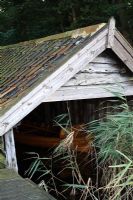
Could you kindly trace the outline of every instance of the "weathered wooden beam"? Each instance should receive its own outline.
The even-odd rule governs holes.
[[[14,138],[13,129],[9,130],[4,136],[5,143],[6,159],[6,167],[10,169],[15,169],[13,170],[18,171],[17,160],[16,156],[16,152]]]
[[[64,86],[82,86],[82,85],[86,86],[89,85],[87,86],[98,85],[102,85],[106,84],[108,85],[110,84],[121,83],[133,81],[133,77],[129,77],[122,74],[121,75],[118,73],[92,73],[94,74],[83,72],[85,73],[80,73],[75,75],[74,78],[73,78],[67,82]]]
[[[133,49],[131,45],[129,43],[117,29],[115,32],[115,36],[117,39],[126,50],[133,58]]]
[[[120,41],[116,39],[118,38],[114,38],[114,47],[113,45],[112,49],[115,53],[123,62],[133,73],[133,59],[132,55],[128,53],[127,49],[119,42]]]
[[[114,17],[111,17],[108,24],[108,33],[107,44],[107,48],[112,48],[114,44],[114,40],[115,26],[115,21]]]
[[[91,63],[86,66],[88,67],[86,67],[79,72],[86,73],[88,72],[89,74],[100,73],[108,74],[111,73],[118,73],[122,74],[126,73],[126,72],[125,68],[126,69],[124,65],[121,67],[121,64],[120,66],[117,64],[118,65],[114,64],[105,64],[101,63],[103,64],[99,63]]]
[[[84,47],[75,54],[66,62],[61,66],[54,72],[51,74],[35,88],[27,95],[24,97],[22,99],[0,118],[0,135],[4,134],[5,133],[9,130],[21,120],[46,99],[50,96],[63,85],[91,61],[100,54],[106,49],[107,29],[108,28],[105,28],[95,35],[95,39],[90,40],[86,46]]]
[[[115,92],[120,92],[124,95],[128,96],[132,96],[133,94],[133,87],[132,83],[123,83],[119,84],[112,84],[105,86],[107,85],[83,86],[79,86],[67,87],[63,87],[59,90],[57,91],[51,96],[46,100],[44,102],[62,101],[82,99],[104,98],[108,97],[112,97],[116,96],[112,93]]]

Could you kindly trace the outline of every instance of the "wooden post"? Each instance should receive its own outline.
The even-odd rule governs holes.
[[[107,44],[107,48],[112,48],[114,43],[114,39],[115,29],[115,21],[114,17],[111,17],[108,24],[108,33]]]
[[[10,130],[4,135],[5,143],[6,159],[6,167],[10,169],[15,169],[13,170],[18,171],[17,161],[16,154],[15,145],[14,138],[13,129]]]

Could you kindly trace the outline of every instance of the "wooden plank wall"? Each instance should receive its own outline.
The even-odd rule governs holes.
[[[133,95],[133,78],[132,74],[122,61],[110,50],[107,50],[104,52],[96,58],[72,78],[63,86],[52,95],[47,101],[59,101],[66,100],[83,99],[87,99],[85,98],[91,99],[96,98],[109,97],[113,96],[111,92],[107,89],[111,89],[117,91],[123,91],[124,94],[128,96]]]
[[[109,52],[105,52],[96,58],[82,70],[78,73],[63,86],[64,88],[68,86],[85,86],[100,85],[101,87],[108,84],[124,83],[128,83],[131,79],[133,82],[132,73],[129,73],[129,71],[127,67],[110,51]]]
[[[96,108],[95,104],[92,101],[91,103],[85,100],[84,101],[80,101],[58,102],[44,103],[40,105],[37,109],[27,116],[24,120],[33,121],[36,123],[44,123],[48,124],[49,123],[53,123],[53,120],[59,115],[63,114],[67,114],[69,109],[71,117],[71,120],[72,118],[74,124],[77,123],[79,123],[83,121],[87,122],[89,120],[90,122],[90,118],[93,118],[94,112]]]
[[[93,120],[101,117],[108,112],[107,107],[110,107],[112,103],[106,98],[98,98],[97,94],[100,90],[102,88],[109,86],[109,88],[113,88],[113,86],[117,86],[116,87],[115,91],[122,91],[121,86],[126,88],[127,92],[129,88],[129,92],[133,93],[133,79],[132,74],[129,70],[119,59],[111,50],[107,50],[96,58],[86,67],[78,73],[65,84],[62,88],[56,92],[63,91],[63,97],[57,96],[61,93],[56,93],[50,100],[53,102],[45,102],[43,103],[24,119],[25,120],[27,119],[35,122],[36,123],[52,123],[56,116],[63,114],[68,113],[68,106],[71,114],[72,122],[75,124],[83,123],[87,123]],[[84,88],[88,88],[88,96],[90,90],[93,86],[95,90],[91,90],[92,94],[91,95],[97,98],[90,99],[86,99],[82,98],[82,94],[76,94],[80,91],[84,94],[85,92]],[[79,96],[79,100],[78,100],[74,100],[75,96],[73,96],[74,101],[65,101],[65,98],[68,93],[70,88],[74,91],[72,92]],[[100,93],[101,97],[102,97],[103,93]],[[78,90],[77,89],[78,87],[82,90]],[[104,95],[106,93],[106,89],[105,91]],[[85,100],[80,100],[81,99]]]
[[[108,99],[97,99],[70,101],[66,102],[66,101],[61,102],[57,102],[43,103],[24,119],[24,121],[31,122],[29,123],[33,122],[41,125],[41,123],[44,124],[53,124],[53,120],[59,115],[68,113],[68,109],[70,112],[70,113],[73,125],[74,124],[87,123],[95,119],[97,119],[101,118],[105,114],[111,110],[111,106],[117,104],[116,102],[112,103],[110,98]],[[130,103],[133,107],[133,103],[131,99]]]

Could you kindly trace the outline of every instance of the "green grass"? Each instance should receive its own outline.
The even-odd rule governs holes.
[[[42,179],[43,183],[45,189],[50,192],[53,190],[56,192],[56,198],[67,199],[66,194],[67,190],[73,197],[73,199],[77,199],[77,193],[78,195],[78,200],[128,200],[133,199],[133,114],[132,107],[129,107],[126,98],[119,95],[120,102],[115,106],[110,107],[111,111],[107,113],[104,117],[98,120],[93,121],[85,125],[85,131],[90,137],[90,133],[94,135],[94,139],[93,146],[95,157],[95,167],[96,177],[95,184],[91,177],[87,177],[87,181],[86,182],[80,170],[80,164],[77,158],[77,149],[72,149],[71,144],[73,140],[73,133],[71,127],[72,126],[70,113],[63,115],[58,116],[55,121],[56,125],[60,126],[66,133],[66,137],[58,146],[54,151],[53,156],[55,163],[51,158],[49,167],[45,166],[48,158],[41,158],[37,155],[33,160],[27,172],[31,178],[32,178],[37,171],[41,172],[41,174],[38,178]],[[68,183],[64,181],[59,179],[59,175],[66,170],[69,170],[71,179]],[[52,170],[57,161],[63,163],[61,171],[55,175]],[[60,184],[61,191],[58,190],[58,185],[56,185],[57,179]],[[49,180],[45,179],[46,176],[50,176]],[[86,158],[86,165],[88,161]]]
[[[90,125],[91,131],[95,134],[95,139],[94,144],[98,151],[98,161],[99,167],[102,171],[101,182],[101,186],[104,188],[103,193],[104,195],[103,200],[126,200],[131,198],[133,194],[132,186],[133,170],[132,166],[133,156],[133,112],[131,108],[127,105],[126,99],[122,98],[122,103],[118,106],[113,108],[113,112],[108,113],[106,117],[97,121],[92,122]],[[128,159],[128,164],[127,162]]]

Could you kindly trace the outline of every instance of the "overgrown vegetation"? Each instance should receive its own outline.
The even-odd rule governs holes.
[[[122,104],[118,106],[113,108],[113,112],[108,114],[104,119],[98,121],[92,122],[91,126],[91,130],[95,135],[95,139],[94,143],[98,151],[99,166],[102,171],[102,174],[100,184],[104,189],[103,191],[103,195],[102,199],[116,200],[117,199],[121,200],[122,199],[132,199],[133,192],[133,188],[129,182],[133,177],[133,170],[132,166],[133,156],[133,112],[129,107],[127,103],[125,98],[122,98]]]
[[[90,151],[88,151],[88,155],[77,151],[79,147],[74,145],[74,133],[71,122],[71,118],[69,115],[69,119],[66,124],[63,115],[56,120],[56,124],[65,130],[66,136],[55,150],[51,157],[47,158],[40,158],[39,155],[32,157],[33,161],[27,172],[31,179],[37,174],[40,186],[43,186],[45,190],[53,194],[58,199],[72,199],[87,200],[85,199],[94,200],[128,200],[133,199],[133,114],[132,107],[129,107],[125,97],[120,98],[119,105],[111,107],[109,112],[101,119],[92,122],[82,126],[88,137],[88,143]],[[93,144],[92,141],[92,132],[94,137]],[[93,171],[88,172],[88,167]],[[58,169],[56,173],[54,169]]]

